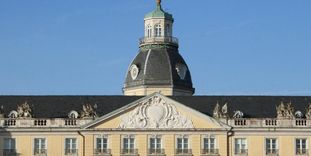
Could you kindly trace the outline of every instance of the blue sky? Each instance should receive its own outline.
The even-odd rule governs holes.
[[[143,34],[143,16],[155,8],[155,0],[29,0],[25,1],[17,0],[0,0],[0,95],[121,95],[126,71],[131,61],[138,52],[138,40]],[[187,62],[191,72],[194,85],[197,95],[311,95],[311,0],[236,0],[232,1],[224,0],[197,0],[193,1],[179,0],[163,0],[163,8],[175,16],[174,35],[180,39],[180,52]]]

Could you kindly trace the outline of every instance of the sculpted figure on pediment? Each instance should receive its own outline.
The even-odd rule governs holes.
[[[311,119],[311,103],[309,103],[309,105],[306,111],[306,114],[305,115],[307,119]]]
[[[217,119],[222,118],[227,118],[228,116],[228,106],[226,102],[221,108],[219,103],[218,101],[213,111],[213,117],[215,118],[219,118]]]
[[[184,116],[179,113],[174,105],[166,102],[165,100],[158,96],[154,96],[142,102],[131,112],[128,114],[122,117],[122,120],[119,126],[121,128],[193,128],[193,125],[191,120]]]
[[[18,117],[23,118],[29,118],[33,117],[31,115],[32,110],[31,110],[30,106],[27,101],[26,102],[22,104],[17,107],[17,113]]]
[[[80,117],[83,118],[93,118],[97,117],[97,115],[95,111],[95,107],[94,109],[90,104],[85,104],[84,106],[83,104],[83,108],[80,114]]]
[[[288,103],[286,107],[282,101],[280,105],[276,107],[277,113],[277,118],[284,119],[291,119],[295,117],[294,114],[294,109],[291,104],[292,103]]]

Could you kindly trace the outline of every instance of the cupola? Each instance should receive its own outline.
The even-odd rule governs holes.
[[[144,36],[139,41],[139,51],[137,55],[129,66],[126,76],[126,78],[123,89],[124,95],[131,96],[142,96],[151,94],[155,92],[159,92],[164,95],[171,96],[189,96],[194,94],[194,89],[192,85],[191,75],[188,67],[185,61],[180,54],[178,50],[178,39],[173,36],[173,24],[174,20],[172,15],[163,10],[161,4],[161,0],[157,0],[156,9],[145,16],[144,20],[145,30]]]

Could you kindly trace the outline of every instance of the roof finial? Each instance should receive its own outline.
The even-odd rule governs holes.
[[[161,0],[157,0],[157,5],[160,6],[161,4]]]

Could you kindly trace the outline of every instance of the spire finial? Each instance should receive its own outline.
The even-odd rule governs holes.
[[[160,6],[161,4],[161,0],[157,0],[157,5]]]

